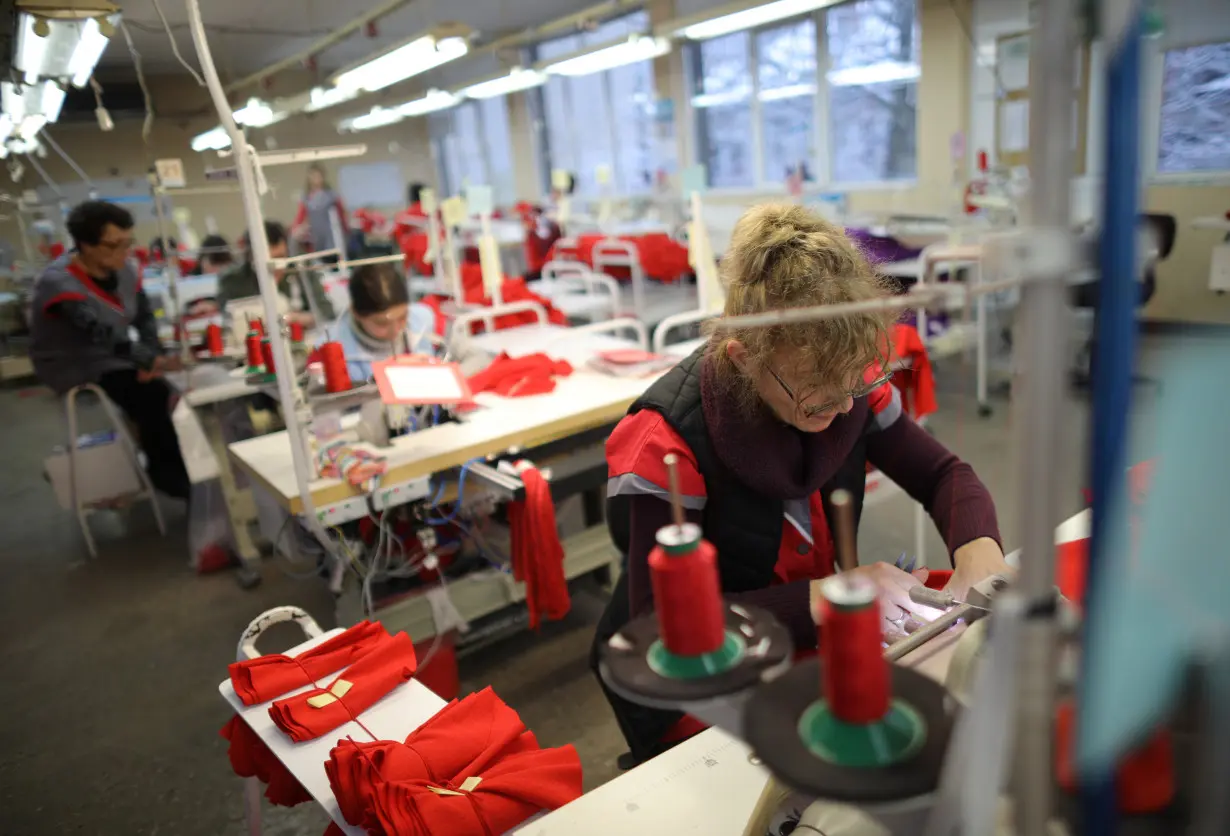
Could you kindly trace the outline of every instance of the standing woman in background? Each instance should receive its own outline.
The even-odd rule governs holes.
[[[328,183],[323,168],[314,163],[308,170],[305,191],[299,205],[297,214],[292,226],[295,239],[308,239],[311,252],[335,248],[344,252],[349,231],[346,211],[340,198]],[[335,241],[330,215],[331,211],[336,211],[344,240]],[[336,261],[335,257],[327,260]]]

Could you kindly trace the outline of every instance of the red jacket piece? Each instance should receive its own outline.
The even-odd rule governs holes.
[[[229,741],[228,756],[235,774],[241,777],[255,777],[267,785],[265,795],[272,804],[290,807],[313,799],[306,790],[243,719],[236,715],[232,717],[220,731],[220,735]]]
[[[910,368],[897,371],[891,381],[901,394],[904,408],[908,414],[917,419],[935,412],[938,407],[936,399],[934,373],[926,348],[915,327],[898,323],[893,329],[892,342],[893,353],[897,359],[910,361]]]
[[[417,664],[412,641],[404,632],[381,640],[364,655],[344,670],[325,688],[316,688],[273,703],[268,710],[273,722],[295,742],[312,740],[354,719],[399,685],[412,678]],[[308,701],[329,694],[336,698],[327,704],[315,706]],[[349,683],[349,690],[342,692],[341,680]]]
[[[664,282],[674,282],[691,272],[687,248],[663,232],[634,236],[619,236],[620,240],[635,244],[642,268],[646,276]],[[548,254],[547,259],[566,256],[593,266],[593,246],[611,236],[594,234],[577,236],[575,247],[566,249],[556,243]],[[612,270],[611,275],[618,279],[628,279],[627,270]]]
[[[485,369],[469,378],[469,385],[473,394],[490,391],[505,397],[525,396],[548,393],[555,389],[555,377],[566,377],[574,371],[567,361],[553,359],[541,353],[514,358],[502,353]]]
[[[362,656],[388,635],[381,625],[367,621],[363,621],[321,644],[295,657],[289,657],[283,654],[272,654],[234,663],[229,666],[230,678],[237,694],[245,705],[255,705],[308,685],[312,685],[329,674],[346,667]]]
[[[530,629],[537,629],[543,616],[554,621],[563,618],[570,610],[570,599],[563,567],[564,551],[558,535],[554,507],[549,485],[537,468],[529,467],[520,473],[527,494],[524,500],[510,502],[508,508],[511,533],[512,564],[514,579],[525,583]]]

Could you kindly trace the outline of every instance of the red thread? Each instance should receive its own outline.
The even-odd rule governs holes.
[[[889,710],[890,692],[889,664],[882,654],[881,617],[878,601],[873,599],[869,605],[859,607],[837,606],[826,596],[821,597],[822,616],[819,637],[823,664],[822,685],[824,697],[836,718],[850,724],[868,724],[882,720]]]
[[[259,337],[265,337],[265,331],[262,318],[257,317],[249,320],[249,327],[251,331],[255,331]]]
[[[291,342],[300,343],[304,342],[304,327],[302,322],[298,321],[291,321],[289,327]]]
[[[662,641],[669,651],[680,656],[695,656],[716,651],[722,646],[725,636],[725,615],[716,563],[716,550],[709,542],[702,540],[693,551],[682,554],[669,554],[660,546],[654,548],[649,557],[654,598]]]
[[[267,374],[275,374],[275,365],[273,352],[271,342],[266,338],[261,340],[260,347],[264,367]]]
[[[254,329],[248,333],[246,340],[247,362],[249,368],[256,368],[262,365],[262,354],[261,339]]]
[[[326,390],[331,393],[350,391],[351,383],[342,345],[334,340],[320,344],[319,350],[325,376]]]
[[[221,356],[224,352],[224,348],[223,335],[221,326],[216,323],[211,323],[207,325],[205,333],[207,349],[212,356]]]

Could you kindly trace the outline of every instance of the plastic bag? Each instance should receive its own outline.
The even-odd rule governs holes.
[[[229,568],[233,563],[234,546],[229,516],[220,480],[214,480],[192,484],[188,508],[188,542],[191,567],[199,574],[205,574]]]

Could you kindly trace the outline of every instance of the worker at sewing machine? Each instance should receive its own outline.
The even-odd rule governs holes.
[[[174,498],[188,499],[190,484],[171,416],[173,391],[162,375],[180,368],[179,357],[163,353],[152,308],[142,289],[135,262],[128,257],[133,245],[134,219],[123,207],[101,201],[87,201],[73,208],[66,223],[75,248],[49,264],[36,281],[32,311],[30,358],[41,381],[61,396],[78,385],[97,384],[137,428],[138,441],[147,458],[149,479],[158,490]],[[130,328],[139,335],[135,342],[130,336]]]
[[[689,521],[699,524],[717,551],[722,590],[733,598],[771,611],[790,630],[796,649],[816,648],[815,605],[819,579],[835,572],[830,496],[839,487],[853,495],[856,521],[862,502],[867,464],[874,465],[928,509],[948,547],[955,569],[949,588],[959,599],[971,584],[1006,570],[992,497],[972,469],[906,416],[887,374],[889,314],[869,313],[832,320],[758,328],[716,330],[704,345],[647,389],[607,440],[609,520],[613,540],[627,557],[627,565],[597,631],[596,648],[629,621],[654,607],[647,560],[659,529],[672,523],[666,455],[676,456],[678,485]],[[749,210],[737,224],[722,264],[727,316],[874,299],[888,292],[860,252],[839,228],[799,205],[762,205]],[[690,717],[636,706],[607,692],[636,763],[700,729]],[[885,634],[902,634],[908,620],[927,621],[938,613],[909,599],[909,589],[925,580],[925,569],[912,574],[877,560],[854,570],[880,587]]]
[[[286,301],[289,312],[286,316],[287,321],[297,321],[307,328],[316,326],[315,310],[326,322],[334,319],[334,311],[319,277],[314,271],[303,269],[289,270],[283,266],[271,269],[279,293]],[[260,290],[248,235],[245,233],[242,243],[245,253],[244,261],[221,274],[219,278],[219,300],[224,305],[228,300],[260,296]],[[265,221],[265,231],[269,246],[270,258],[286,258],[288,254],[288,237],[284,225],[274,221]]]
[[[329,331],[329,337],[342,345],[351,381],[371,380],[373,362],[388,359],[396,354],[433,354],[432,337],[435,319],[433,309],[421,304],[411,304],[407,281],[391,263],[361,265],[353,270],[349,283],[350,308]]]

